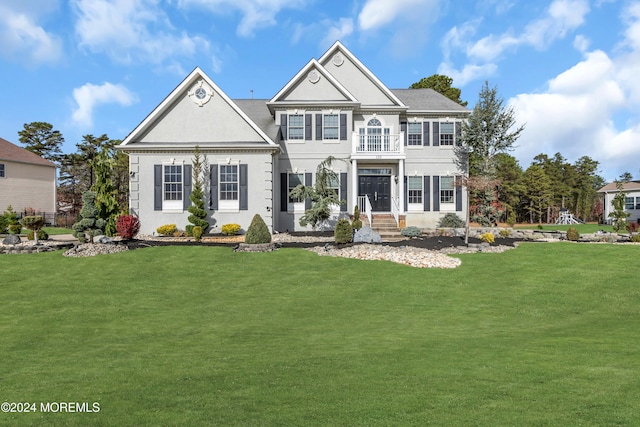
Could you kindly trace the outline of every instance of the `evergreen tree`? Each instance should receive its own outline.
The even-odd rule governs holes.
[[[58,130],[54,130],[51,124],[44,122],[33,122],[28,124],[24,124],[24,129],[18,132],[20,142],[25,145],[25,149],[53,162],[56,163],[60,162],[62,152],[61,147],[64,142],[64,138]]]
[[[192,227],[186,226],[192,229],[197,226],[201,227],[204,234],[209,226],[209,224],[206,220],[208,214],[204,208],[205,204],[204,197],[204,190],[203,173],[206,169],[206,161],[203,157],[198,146],[195,146],[194,157],[192,161],[192,176],[193,180],[192,185],[192,191],[190,197],[191,204],[187,210],[192,214],[187,218]]]
[[[466,107],[468,103],[460,99],[461,91],[459,88],[452,87],[453,79],[444,75],[435,74],[433,75],[422,79],[418,82],[414,83],[410,86],[411,89],[426,88],[432,89],[459,104]]]
[[[99,154],[94,159],[93,164],[93,168],[95,175],[95,181],[91,189],[96,195],[95,204],[97,211],[97,218],[103,219],[105,223],[104,231],[107,236],[114,236],[117,232],[116,222],[120,209],[111,177],[113,166],[113,160],[110,155],[111,150],[107,147],[103,147]]]
[[[616,187],[618,191],[616,195],[613,198],[612,203],[613,207],[613,211],[609,213],[609,217],[612,218],[614,231],[618,232],[625,229],[627,225],[627,219],[631,214],[625,211],[625,199],[627,194],[624,190],[624,182],[616,180]]]
[[[83,202],[83,206],[80,212],[82,219],[73,225],[74,237],[77,237],[81,243],[85,243],[87,234],[89,237],[89,242],[93,244],[93,238],[98,235],[103,233],[106,221],[97,217],[98,211],[95,205],[96,194],[91,191],[87,191],[82,195]]]
[[[542,223],[542,219],[552,199],[551,183],[549,178],[545,173],[542,167],[537,164],[532,164],[524,173],[524,183],[526,190],[526,195],[528,202],[527,210],[529,211],[532,223],[534,214],[537,218],[539,223]]]

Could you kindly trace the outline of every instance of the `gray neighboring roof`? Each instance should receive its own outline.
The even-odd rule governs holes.
[[[268,108],[267,103],[270,100],[262,99],[235,99],[233,100],[236,104],[260,129],[275,142],[277,143],[278,137],[279,127],[275,125],[275,122]]]
[[[446,111],[450,111],[458,113],[469,113],[469,110],[432,89],[420,88],[422,89],[393,89],[391,90],[403,103],[409,107],[407,113],[416,112],[422,112],[435,111],[439,112]]]
[[[623,183],[623,191],[635,191],[640,190],[640,180],[628,181],[630,182]],[[615,182],[609,183],[597,191],[600,193],[613,192],[618,192],[617,187]]]

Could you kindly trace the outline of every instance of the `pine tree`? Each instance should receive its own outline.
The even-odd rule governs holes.
[[[85,243],[87,234],[89,237],[89,242],[93,244],[93,237],[103,233],[106,223],[105,219],[97,218],[98,210],[95,205],[96,194],[91,191],[84,192],[82,197],[83,201],[83,206],[80,212],[82,219],[73,225],[72,228],[74,231],[74,237],[77,237],[81,243]]]
[[[192,191],[190,197],[191,204],[188,209],[189,215],[188,220],[192,225],[187,228],[192,228],[198,226],[202,228],[204,234],[210,225],[206,219],[208,215],[206,210],[204,208],[205,204],[204,197],[204,190],[203,173],[206,168],[206,161],[203,157],[198,146],[195,146],[194,157],[192,161],[192,178],[193,176]]]
[[[114,236],[117,232],[116,222],[120,209],[111,176],[113,168],[113,161],[110,155],[108,147],[103,147],[99,154],[95,158],[93,162],[93,168],[95,175],[95,181],[91,189],[96,195],[95,204],[97,211],[97,218],[102,218],[105,222],[104,232],[108,236]]]

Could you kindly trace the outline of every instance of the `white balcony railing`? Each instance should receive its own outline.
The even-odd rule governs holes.
[[[372,154],[400,154],[404,152],[404,146],[403,142],[404,134],[360,134],[355,132],[352,134],[353,148],[353,153]]]

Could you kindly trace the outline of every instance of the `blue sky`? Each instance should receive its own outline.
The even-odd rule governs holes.
[[[312,58],[317,58],[339,38],[388,88],[402,88],[435,73],[450,75],[472,109],[484,80],[489,82],[515,110],[519,121],[527,126],[513,154],[525,169],[537,153],[560,153],[572,163],[585,154],[599,161],[603,178],[612,180],[625,170],[640,179],[640,0],[167,0],[1,0],[0,15],[0,136],[16,144],[23,124],[38,121],[50,122],[67,139],[63,151],[73,153],[84,134],[107,135],[113,139],[123,139],[196,65],[201,68],[232,98],[271,98]]]

